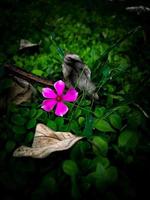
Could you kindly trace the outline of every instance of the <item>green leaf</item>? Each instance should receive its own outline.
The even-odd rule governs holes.
[[[92,135],[93,131],[93,116],[91,115],[87,115],[86,118],[85,127],[83,131],[83,136],[84,136],[88,137]]]
[[[32,69],[32,73],[39,76],[42,76],[44,72],[43,71],[38,69],[34,69],[33,71]]]
[[[26,132],[26,130],[24,126],[12,126],[12,131],[14,132],[13,137],[15,141],[20,142],[24,140],[24,136]]]
[[[25,142],[27,145],[31,143],[33,140],[34,135],[33,132],[29,132],[29,134],[28,132],[25,138]]]
[[[26,131],[25,127],[23,126],[12,126],[12,129],[14,133],[20,134],[20,135],[25,133]]]
[[[67,175],[71,176],[75,176],[79,171],[77,164],[76,165],[75,161],[71,160],[65,160],[63,163],[63,170]]]
[[[62,128],[64,124],[64,118],[60,117],[57,117],[55,120],[55,122],[57,126],[58,129],[62,129]]]
[[[51,174],[46,174],[48,175],[44,176],[42,180],[40,185],[44,190],[53,192],[57,189],[56,188],[57,185],[55,180],[52,176],[51,178]]]
[[[134,111],[128,115],[128,123],[130,126],[131,127],[134,129],[142,124],[143,124],[143,118],[144,120],[143,115],[140,111]]]
[[[101,188],[105,186],[107,182],[107,173],[105,168],[104,167],[101,163],[98,163],[96,168],[95,177],[96,186],[97,188]]]
[[[57,127],[56,122],[49,119],[47,121],[47,126],[52,129],[56,131],[57,129]]]
[[[77,177],[73,176],[71,177],[71,181],[72,185],[71,183],[72,188],[71,186],[71,192],[72,198],[78,200],[76,199],[81,199],[81,196],[79,191],[79,187],[77,183],[76,178]]]
[[[78,118],[81,114],[82,112],[80,108],[76,108],[74,115],[75,118]]]
[[[11,118],[11,120],[14,124],[19,125],[24,125],[26,121],[27,120],[20,115],[21,114],[15,114],[17,115],[13,115]]]
[[[130,130],[126,130],[124,131],[119,135],[118,142],[119,147],[125,147],[127,149],[133,149],[137,146],[139,138],[138,133],[135,132]]]
[[[129,106],[125,105],[121,106],[119,106],[118,111],[120,114],[129,113],[131,109]]]
[[[93,160],[92,159],[84,158],[81,160],[81,164],[82,168],[84,168],[84,171],[88,170],[87,171],[90,169],[92,169],[93,164]],[[95,167],[95,166],[94,165],[94,167]]]
[[[37,113],[37,110],[34,108],[33,107],[30,111],[29,116],[31,118],[35,117]]]
[[[94,110],[94,115],[98,118],[100,118],[104,116],[105,111],[105,107],[100,107],[102,108],[96,107],[95,112]]]
[[[70,126],[71,131],[72,131],[77,134],[79,132],[79,128],[78,123],[74,120],[72,120]]]
[[[30,119],[27,124],[27,129],[30,129],[35,127],[36,125],[36,119],[34,118],[32,119]]]
[[[115,131],[106,120],[98,119],[96,119],[94,125],[94,127],[100,131],[105,132],[115,132]]]
[[[20,113],[22,117],[27,118],[28,118],[30,112],[29,108],[22,108],[20,109],[19,110],[19,115]]]
[[[41,122],[45,123],[46,120],[47,122],[48,114],[48,113],[42,110],[39,110],[35,118],[40,120]]]
[[[108,150],[108,145],[107,141],[102,138],[103,137],[98,136],[94,136],[93,141],[94,145],[93,146],[93,151],[97,154],[101,153],[102,154],[106,155]]]
[[[99,163],[101,163],[106,169],[110,164],[110,162],[107,157],[99,155],[96,157],[95,158],[93,161],[93,163],[95,166]]]
[[[8,152],[12,152],[14,149],[16,145],[14,141],[9,140],[9,142],[8,140],[5,146],[6,151]]]
[[[79,125],[82,126],[84,125],[85,119],[84,117],[79,117],[78,120]]]
[[[42,109],[38,109],[36,114],[35,118],[39,118],[43,113],[45,113]]]
[[[110,67],[108,66],[106,66],[102,68],[102,73],[104,78],[105,77],[106,78],[110,76]]]
[[[117,114],[111,114],[109,118],[111,125],[115,128],[120,129],[122,126],[122,122],[121,117]]]
[[[109,183],[112,183],[116,181],[118,177],[118,175],[117,168],[113,166],[110,166],[109,169],[108,167],[106,171]]]
[[[88,106],[91,104],[91,101],[87,100],[85,100],[80,103],[81,108],[83,105],[83,107]]]

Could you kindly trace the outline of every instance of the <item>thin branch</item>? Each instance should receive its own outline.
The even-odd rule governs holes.
[[[132,104],[137,107],[143,114],[146,118],[150,118],[150,117],[146,112],[139,104],[135,103]]]
[[[139,16],[141,13],[145,13],[150,12],[150,8],[148,7],[147,7],[140,5],[141,6],[136,6],[126,7],[126,10],[130,12],[136,12]]]
[[[49,86],[53,86],[52,80],[51,82],[50,80],[40,77],[41,76],[37,76],[31,73],[26,71],[23,69],[19,67],[14,66],[10,64],[5,64],[4,66],[6,70],[8,73],[16,76],[28,81],[33,82],[39,83],[43,85]]]

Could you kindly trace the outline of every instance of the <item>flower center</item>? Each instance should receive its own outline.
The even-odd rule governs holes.
[[[62,101],[62,97],[61,96],[57,96],[56,100],[59,102]]]

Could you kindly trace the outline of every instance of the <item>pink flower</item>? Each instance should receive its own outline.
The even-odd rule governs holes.
[[[68,108],[64,103],[65,102],[72,102],[76,101],[77,97],[78,97],[78,93],[74,88],[70,88],[66,93],[67,94],[63,94],[64,92],[65,87],[65,83],[61,80],[58,81],[54,83],[54,87],[56,91],[57,92],[55,92],[50,88],[47,87],[42,89],[42,95],[47,99],[43,101],[42,104],[41,108],[46,111],[48,112],[50,111],[56,106],[55,114],[58,116],[62,116],[66,114],[67,113],[69,109]]]

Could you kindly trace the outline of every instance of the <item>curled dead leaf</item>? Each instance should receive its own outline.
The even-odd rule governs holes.
[[[14,77],[14,81],[12,83],[12,87],[11,85],[10,92],[8,98],[8,100],[16,104],[17,105],[22,104],[20,103],[26,102],[31,100],[32,96],[36,94],[36,90],[35,89],[30,83],[25,80],[22,79],[18,77]]]
[[[53,130],[44,125],[39,123],[36,127],[35,136],[33,142],[32,147],[22,146],[18,148],[14,151],[13,156],[18,157],[27,157],[40,158],[44,158],[51,154],[53,152],[66,150],[72,147],[75,143],[83,138],[83,137],[76,136],[69,132],[56,132]]]
[[[26,52],[31,53],[39,52],[39,48],[41,43],[41,41],[38,43],[31,43],[30,41],[23,39],[21,39],[20,42],[19,52],[22,53],[28,53]]]
[[[74,54],[66,54],[66,56],[64,58],[64,62],[62,65],[62,70],[64,79],[66,83],[67,87],[75,87],[75,86],[81,90],[81,91],[85,91],[88,95],[93,97],[93,98],[97,99],[99,98],[97,93],[96,92],[96,87],[92,81],[91,80],[91,73],[90,69],[86,66],[78,55]]]
[[[8,105],[8,104],[13,103],[17,105],[21,105],[20,104],[25,102],[29,102],[35,97],[36,93],[36,89],[27,81],[16,76],[13,76],[13,80],[11,80],[11,82],[8,88],[4,90],[2,94],[1,93],[0,102],[0,111],[1,113],[5,113],[7,109]]]

